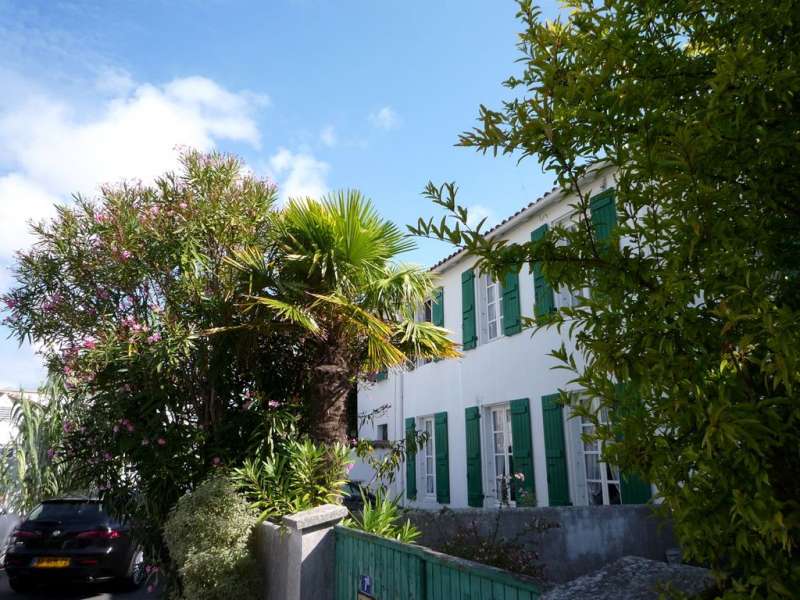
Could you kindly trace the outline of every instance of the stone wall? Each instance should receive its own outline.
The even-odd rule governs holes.
[[[438,511],[409,511],[409,517],[424,534],[416,543],[440,550],[444,541],[451,540],[457,531],[474,522],[482,533],[489,533],[497,522],[498,535],[508,539],[514,537],[537,517],[559,525],[540,534],[528,534],[520,539],[524,544],[538,553],[547,579],[556,583],[564,582],[598,569],[624,556],[638,556],[664,562],[667,550],[676,547],[670,524],[653,514],[653,509],[645,504],[628,506],[515,508],[511,509],[462,509]]]
[[[268,600],[333,600],[333,589],[335,558],[335,544],[333,527],[347,515],[347,509],[338,505],[324,505],[316,508],[283,517],[280,525],[269,522],[262,523],[257,530],[258,559],[261,566],[264,583],[263,599]]]

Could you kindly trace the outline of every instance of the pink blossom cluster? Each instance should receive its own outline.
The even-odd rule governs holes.
[[[123,418],[118,421],[113,427],[112,429],[114,433],[118,433],[122,429],[126,430],[129,432],[134,432],[135,428],[132,422],[128,418]]]

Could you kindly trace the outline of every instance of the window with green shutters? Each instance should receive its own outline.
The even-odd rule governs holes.
[[[481,442],[480,411],[479,407],[470,407],[465,409],[466,435],[466,456],[468,505],[472,507],[483,507],[483,487],[481,453]]]
[[[544,276],[541,262],[537,261],[533,263],[533,272],[535,301],[534,312],[537,317],[541,317],[546,315],[555,310],[555,304],[553,288]],[[547,223],[535,229],[531,234],[531,240],[534,242],[541,240],[544,236],[548,229]]]
[[[379,370],[376,375],[376,381],[380,382],[388,379],[388,370],[384,368],[384,369]]]
[[[516,271],[510,271],[504,278],[502,286],[503,318],[503,329],[506,336],[514,335],[521,331],[520,299],[519,296],[519,273]]]
[[[434,415],[435,423],[435,435],[434,439],[436,466],[436,498],[437,502],[443,504],[450,503],[449,454],[448,431],[448,421],[446,412],[441,412]]]
[[[530,498],[535,498],[534,466],[533,459],[531,419],[529,398],[513,400],[510,404],[511,412],[512,440],[513,468],[512,478],[517,474],[522,473],[523,481],[514,480],[517,490],[524,490]],[[517,501],[522,503],[521,493],[516,493]]]
[[[432,324],[439,327],[444,327],[444,313],[443,292],[443,288],[439,286],[434,293],[432,308]]]
[[[416,451],[408,451],[406,454],[406,497],[411,500],[416,500],[417,494]],[[406,433],[406,440],[407,448],[412,448],[415,443],[416,432],[415,419],[413,417],[405,419]]]
[[[464,350],[475,349],[477,342],[477,329],[476,312],[475,289],[475,277],[474,270],[470,269],[462,273],[462,342]]]
[[[572,504],[570,501],[565,436],[563,417],[563,407],[559,402],[560,394],[542,396],[542,407],[548,490],[548,500],[550,506],[564,506]]]
[[[594,228],[596,239],[602,243],[610,238],[612,230],[616,224],[617,220],[613,189],[608,189],[590,199],[591,220]]]

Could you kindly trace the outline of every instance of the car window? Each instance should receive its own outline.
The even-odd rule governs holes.
[[[30,520],[46,521],[95,520],[105,517],[100,504],[96,502],[46,502],[41,504],[32,511],[28,518]]]

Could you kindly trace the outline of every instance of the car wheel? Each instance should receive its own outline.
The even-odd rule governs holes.
[[[144,554],[142,548],[138,548],[134,551],[127,574],[123,580],[123,583],[126,588],[133,590],[139,588],[145,580],[146,576]]]
[[[9,585],[11,589],[15,592],[20,593],[24,593],[33,590],[33,582],[28,579],[20,577],[14,577],[9,579]]]

